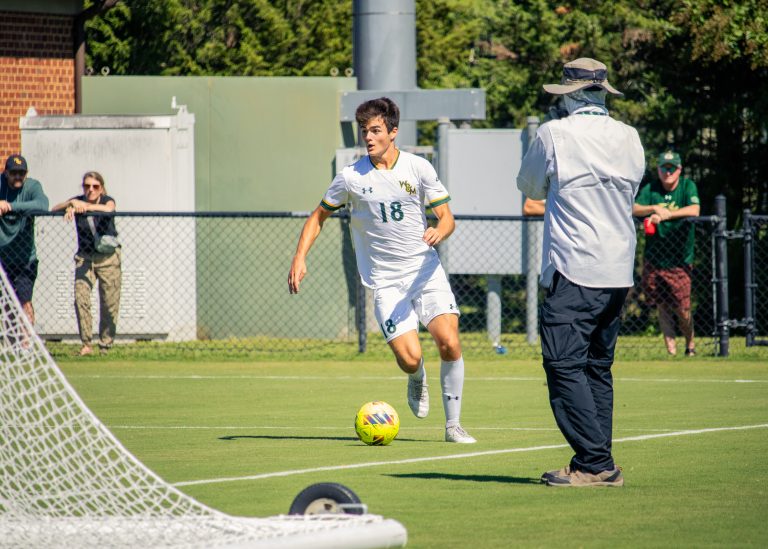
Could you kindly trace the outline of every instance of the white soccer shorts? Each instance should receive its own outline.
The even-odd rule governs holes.
[[[444,314],[461,315],[443,267],[439,263],[435,270],[400,283],[374,290],[374,306],[376,319],[387,342],[411,330],[418,330],[419,322],[426,327],[437,316]]]

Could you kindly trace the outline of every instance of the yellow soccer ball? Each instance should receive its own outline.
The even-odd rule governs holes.
[[[387,403],[382,401],[373,401],[365,404],[359,409],[355,417],[355,430],[360,440],[368,445],[386,445],[392,442],[399,432],[400,421],[397,413],[394,408]]]

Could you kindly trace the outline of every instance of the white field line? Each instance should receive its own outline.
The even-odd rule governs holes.
[[[282,431],[297,430],[307,431],[305,426],[285,426],[263,425],[239,426],[181,426],[159,425],[109,425],[110,430],[122,429],[127,430],[215,430],[219,431],[234,430],[246,430],[250,431],[265,430],[278,430]],[[473,426],[471,430],[500,431],[519,431],[528,432],[532,431],[559,432],[559,428],[551,427],[481,427]],[[666,428],[651,429],[643,428],[616,428],[615,431],[671,432],[676,429]],[[434,431],[434,426],[418,428],[413,427],[401,428],[401,432]],[[332,426],[313,426],[311,430],[342,431],[344,427]]]
[[[768,383],[768,379],[691,379],[669,378],[634,378],[614,377],[614,380],[625,382],[647,382],[670,383]]]
[[[228,477],[179,482],[172,484],[178,487],[217,483],[256,480],[319,472],[332,471],[407,464],[479,457],[504,454],[566,448],[568,444],[557,444],[518,448],[503,449],[448,455],[362,463],[283,471],[238,477]],[[640,441],[662,438],[695,435],[708,433],[768,428],[768,424],[751,425],[687,430],[664,433],[648,434],[614,439],[613,443]]]
[[[161,426],[139,425],[110,425],[109,429],[144,430],[300,430],[307,431],[307,426],[284,426],[264,425],[242,426]],[[558,428],[514,427],[473,427],[473,430],[501,430],[524,431],[558,431]],[[342,431],[345,428],[336,426],[312,426],[312,430]],[[401,428],[399,432],[418,431],[428,430],[433,431],[434,426],[419,428]]]
[[[102,375],[96,374],[78,375],[67,375],[71,379],[118,379],[177,380],[274,380],[297,381],[330,380],[375,380],[379,381],[400,380],[404,379],[403,375],[391,376],[362,376],[358,375],[338,376],[297,376],[275,375]],[[628,378],[620,377],[614,377],[614,381],[625,382],[681,383],[768,383],[768,379],[694,379],[672,378]],[[488,382],[507,381],[524,381],[545,382],[545,376],[539,377],[519,377],[507,376],[477,377],[469,376],[465,377],[465,381],[484,381]]]

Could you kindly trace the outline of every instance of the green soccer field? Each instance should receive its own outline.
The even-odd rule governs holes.
[[[462,424],[479,440],[474,446],[443,443],[443,415],[439,395],[439,365],[428,362],[432,409],[427,420],[413,418],[405,401],[405,378],[391,361],[297,362],[261,362],[63,361],[62,369],[90,408],[139,459],[170,483],[203,502],[233,515],[264,516],[286,513],[297,492],[316,482],[339,482],[353,489],[373,513],[396,519],[407,527],[411,548],[602,547],[764,547],[768,542],[768,467],[768,365],[760,361],[699,359],[651,362],[618,362],[614,367],[616,394],[614,454],[626,477],[625,488],[556,489],[538,484],[541,472],[566,465],[572,454],[554,425],[541,366],[533,361],[467,361]],[[356,409],[368,400],[386,400],[400,412],[401,429],[397,439],[387,447],[368,447],[357,441],[352,425]]]

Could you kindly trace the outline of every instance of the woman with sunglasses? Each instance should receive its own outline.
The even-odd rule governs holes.
[[[119,310],[121,287],[121,249],[119,245],[113,215],[87,215],[91,212],[103,213],[114,212],[116,208],[114,199],[107,194],[103,177],[98,172],[90,171],[85,174],[82,181],[83,193],[54,206],[51,211],[65,211],[64,217],[67,222],[74,219],[77,232],[78,248],[75,257],[75,307],[82,346],[78,354],[84,356],[93,354],[92,339],[93,335],[92,324],[91,299],[92,290],[98,281],[100,303],[99,346],[101,352],[106,353],[112,345],[114,341]]]

